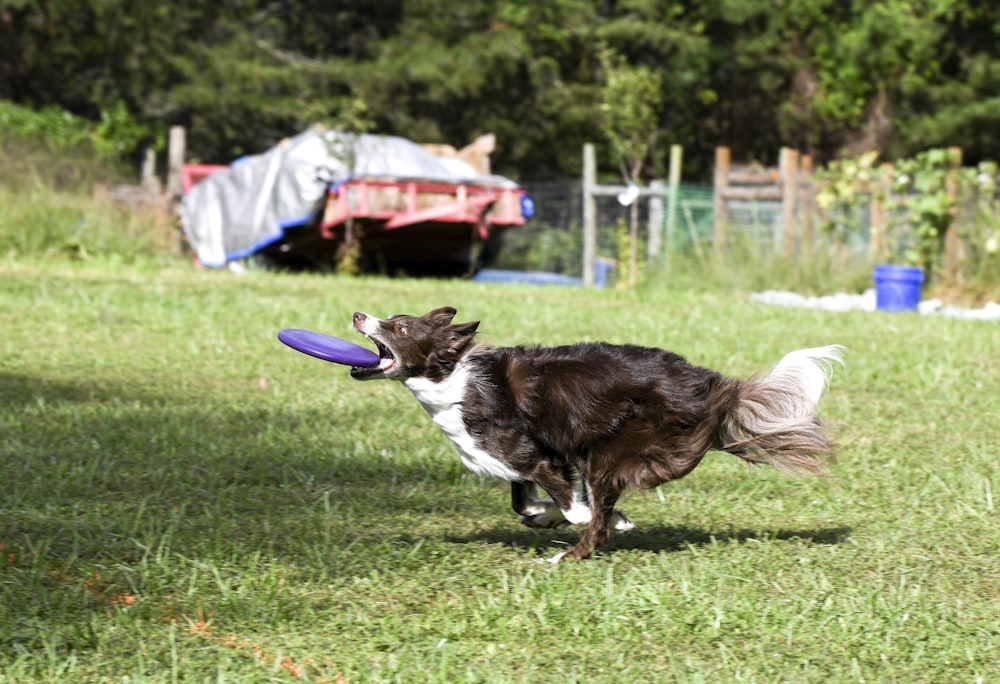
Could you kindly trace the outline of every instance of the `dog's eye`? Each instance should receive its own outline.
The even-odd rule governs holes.
[[[399,325],[398,328],[398,334],[403,337],[408,336],[408,330],[406,326],[404,325]]]

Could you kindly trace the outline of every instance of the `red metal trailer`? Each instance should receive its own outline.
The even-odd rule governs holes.
[[[471,272],[497,249],[503,232],[525,223],[533,212],[531,201],[522,189],[502,183],[493,184],[447,183],[414,179],[374,178],[357,178],[331,185],[322,211],[314,223],[286,230],[285,238],[260,250],[258,259],[274,265],[298,266],[331,264],[348,244],[355,245],[358,264],[365,271],[430,275],[461,275]],[[185,194],[196,182],[226,166],[191,164],[183,167],[182,182]]]

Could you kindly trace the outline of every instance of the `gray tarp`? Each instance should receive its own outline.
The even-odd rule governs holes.
[[[180,215],[184,232],[202,264],[220,268],[230,261],[248,256],[280,239],[285,229],[303,224],[315,218],[321,209],[329,187],[353,178],[370,177],[397,180],[422,180],[452,183],[483,183],[506,187],[517,187],[515,183],[502,177],[477,175],[471,166],[456,158],[434,156],[412,141],[393,136],[355,135],[311,129],[281,143],[263,154],[242,158],[226,169],[211,174],[192,187],[181,203]]]

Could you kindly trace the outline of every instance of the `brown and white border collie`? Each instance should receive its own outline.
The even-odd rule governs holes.
[[[635,526],[614,504],[628,488],[650,488],[690,473],[709,450],[727,451],[753,464],[765,464],[792,471],[818,473],[833,450],[815,410],[835,362],[841,362],[842,347],[835,345],[789,352],[770,372],[745,380],[724,378],[720,373],[692,365],[678,355],[659,349],[597,342],[555,347],[487,347],[474,342],[479,321],[452,324],[456,309],[444,306],[421,316],[395,315],[385,320],[355,312],[352,325],[374,343],[382,360],[376,368],[351,368],[354,379],[394,379],[405,384],[455,446],[469,471],[511,481],[513,507],[527,526],[549,528],[569,524],[586,524],[586,530],[576,547],[551,559],[586,558],[609,539],[612,528],[626,532]],[[549,494],[549,499],[538,499],[536,485]]]

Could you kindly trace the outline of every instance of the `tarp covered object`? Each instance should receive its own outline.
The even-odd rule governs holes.
[[[414,142],[395,136],[357,135],[311,129],[281,143],[265,153],[242,158],[228,168],[211,174],[192,187],[182,200],[180,214],[184,232],[202,264],[220,268],[230,261],[248,256],[281,238],[285,229],[301,225],[315,218],[321,209],[330,186],[355,178],[373,178],[479,184],[516,188],[516,183],[503,177],[477,175],[471,166],[459,159],[432,155]]]

